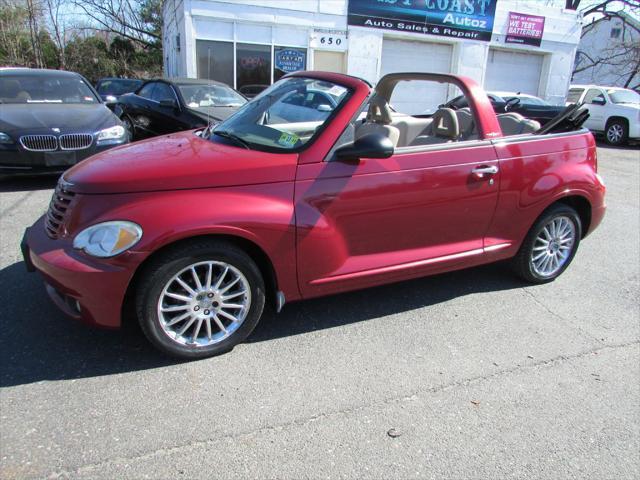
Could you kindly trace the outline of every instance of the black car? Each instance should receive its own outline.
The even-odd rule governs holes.
[[[210,123],[216,123],[225,119],[247,102],[246,98],[226,84],[208,80],[186,79],[158,79],[146,81],[135,93],[122,95],[114,110],[125,125],[133,139],[139,139],[207,126]]]
[[[128,135],[120,120],[105,105],[98,94],[88,81],[77,73],[53,70],[20,68],[0,68],[0,174],[33,173],[57,173],[93,154],[128,142]]]
[[[538,121],[542,126],[565,110],[565,106],[558,106],[552,105],[539,98],[529,95],[518,93],[500,93],[488,92],[487,94],[496,114],[511,112],[516,112],[530,119]],[[469,106],[464,96],[457,96],[442,106],[456,110]]]
[[[101,78],[96,84],[96,89],[108,107],[113,110],[121,95],[122,95],[136,91],[142,84],[143,80],[124,78]]]
[[[269,85],[257,84],[248,84],[250,85],[245,85],[239,88],[238,91],[247,98],[251,99],[258,95],[267,88],[269,87]]]

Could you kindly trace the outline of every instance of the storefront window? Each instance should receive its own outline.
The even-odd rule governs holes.
[[[236,49],[236,58],[237,66],[236,70],[237,80],[236,88],[239,90],[249,85],[259,86],[267,86],[271,84],[271,46],[267,45],[258,45],[238,43]]]
[[[198,74],[198,78],[203,79],[209,79],[219,81],[233,87],[234,83],[233,74],[233,43],[229,42],[212,41],[204,40],[196,40],[196,47]]]
[[[306,69],[306,65],[307,53],[306,49],[299,48],[283,47],[276,46],[274,49],[274,82],[279,80],[285,74]]]

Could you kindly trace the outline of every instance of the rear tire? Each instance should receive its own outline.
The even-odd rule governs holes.
[[[577,251],[582,234],[582,227],[579,215],[573,208],[563,204],[555,204],[546,210],[533,225],[522,244],[518,253],[512,260],[512,267],[516,274],[528,282],[538,284],[551,282],[564,272],[573,259]]]
[[[608,122],[605,131],[605,139],[608,144],[614,146],[620,146],[626,144],[628,140],[628,123],[621,119],[613,119]]]
[[[230,243],[218,241],[196,240],[167,251],[146,267],[136,290],[136,308],[138,320],[145,335],[154,346],[166,354],[184,359],[196,359],[218,355],[230,351],[253,331],[263,312],[265,301],[265,288],[262,276],[254,261],[242,250]]]

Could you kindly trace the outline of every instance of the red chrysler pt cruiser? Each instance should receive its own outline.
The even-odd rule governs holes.
[[[605,213],[604,186],[598,174],[593,135],[580,127],[586,114],[572,107],[544,127],[516,113],[495,114],[484,91],[468,78],[435,74],[394,74],[383,77],[374,90],[366,81],[340,74],[305,72],[285,76],[217,127],[169,135],[104,152],[70,169],[59,181],[47,213],[26,231],[22,246],[27,268],[41,272],[52,300],[69,315],[96,326],[119,328],[124,310],[132,306],[146,336],[161,351],[188,359],[224,353],[247,337],[258,323],[267,300],[278,310],[288,302],[509,259],[515,271],[527,281],[538,283],[554,280],[569,266],[581,240],[597,226]],[[442,92],[446,83],[451,96],[465,94],[468,107],[455,110],[441,106],[426,114],[402,113],[402,102],[394,103],[394,92],[406,87],[415,89],[415,103],[440,104],[434,93]]]

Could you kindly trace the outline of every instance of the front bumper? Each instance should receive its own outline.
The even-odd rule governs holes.
[[[121,324],[122,307],[129,284],[138,265],[143,261],[144,253],[126,252],[118,256],[118,261],[101,262],[85,256],[72,248],[70,239],[51,239],[45,234],[43,216],[35,224],[26,230],[21,246],[27,270],[38,271],[44,278],[48,294],[56,305],[69,316],[95,326],[107,328],[118,328]]]
[[[101,145],[96,145],[95,141],[90,147],[85,149],[69,151],[37,152],[26,150],[16,144],[9,146],[0,146],[0,174],[35,174],[60,173],[81,161],[93,155],[104,151],[114,147],[124,145],[126,141]]]

